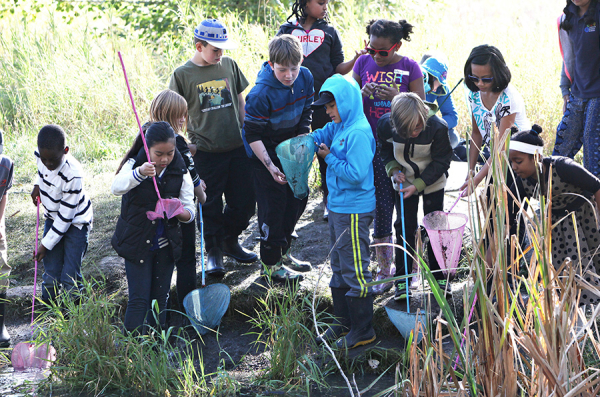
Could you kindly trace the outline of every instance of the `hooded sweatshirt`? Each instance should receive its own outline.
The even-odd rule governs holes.
[[[307,67],[313,75],[314,79],[314,88],[315,92],[320,92],[322,86],[326,79],[333,75],[338,65],[344,62],[344,57],[341,40],[338,31],[324,20],[318,19],[309,31],[305,31],[303,27],[295,20],[286,23],[280,27],[277,35],[286,34],[290,34],[298,38],[302,45],[304,56],[303,66]]]
[[[373,167],[372,163],[375,153],[376,146],[372,131],[362,109],[362,96],[358,84],[353,80],[348,80],[337,73],[327,80],[323,85],[321,92],[329,91],[334,96],[341,121],[340,123],[329,122],[324,128],[314,131],[312,135],[318,151],[318,145],[324,143],[329,147],[330,153],[324,158],[327,165],[327,176],[326,180],[329,191],[327,203],[328,209],[337,213],[367,213],[375,210],[375,192]]]
[[[268,152],[272,155],[276,146],[280,143],[301,134],[309,134],[312,117],[311,106],[314,98],[313,77],[307,68],[301,67],[297,78],[291,87],[285,85],[276,78],[270,65],[266,61],[258,74],[255,85],[246,98],[245,117],[242,135],[248,156],[253,158],[253,153],[249,144],[256,141],[262,140]]]

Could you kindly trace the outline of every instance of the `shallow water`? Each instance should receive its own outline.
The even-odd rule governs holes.
[[[36,386],[40,381],[46,379],[50,373],[49,370],[42,370],[34,369],[22,371],[16,371],[12,367],[8,367],[0,369],[0,396],[7,397],[37,396]]]

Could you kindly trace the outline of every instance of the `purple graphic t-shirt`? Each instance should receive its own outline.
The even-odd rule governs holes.
[[[409,58],[404,57],[398,62],[382,67],[378,66],[370,55],[362,55],[355,63],[353,70],[360,78],[362,83],[361,87],[368,83],[372,82],[389,86],[393,86],[394,80],[399,88],[399,92],[408,92],[410,82],[423,77],[420,67],[417,62]],[[379,99],[376,95],[370,97],[363,97],[363,106],[364,112],[371,126],[373,133],[376,134],[377,120],[390,111],[392,101]]]

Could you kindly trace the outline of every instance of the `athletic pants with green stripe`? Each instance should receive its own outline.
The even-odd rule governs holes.
[[[330,237],[332,250],[330,260],[333,275],[329,287],[350,289],[346,296],[361,298],[367,297],[372,291],[372,287],[366,287],[365,284],[371,281],[371,273],[368,269],[370,261],[369,242],[369,228],[373,220],[375,211],[367,213],[351,214],[336,213],[330,210],[329,215],[329,221]]]

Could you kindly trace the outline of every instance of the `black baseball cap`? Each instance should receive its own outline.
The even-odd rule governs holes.
[[[328,91],[325,91],[320,93],[319,98],[317,101],[313,102],[312,106],[315,107],[323,106],[328,103],[332,101],[336,101],[332,93]]]

